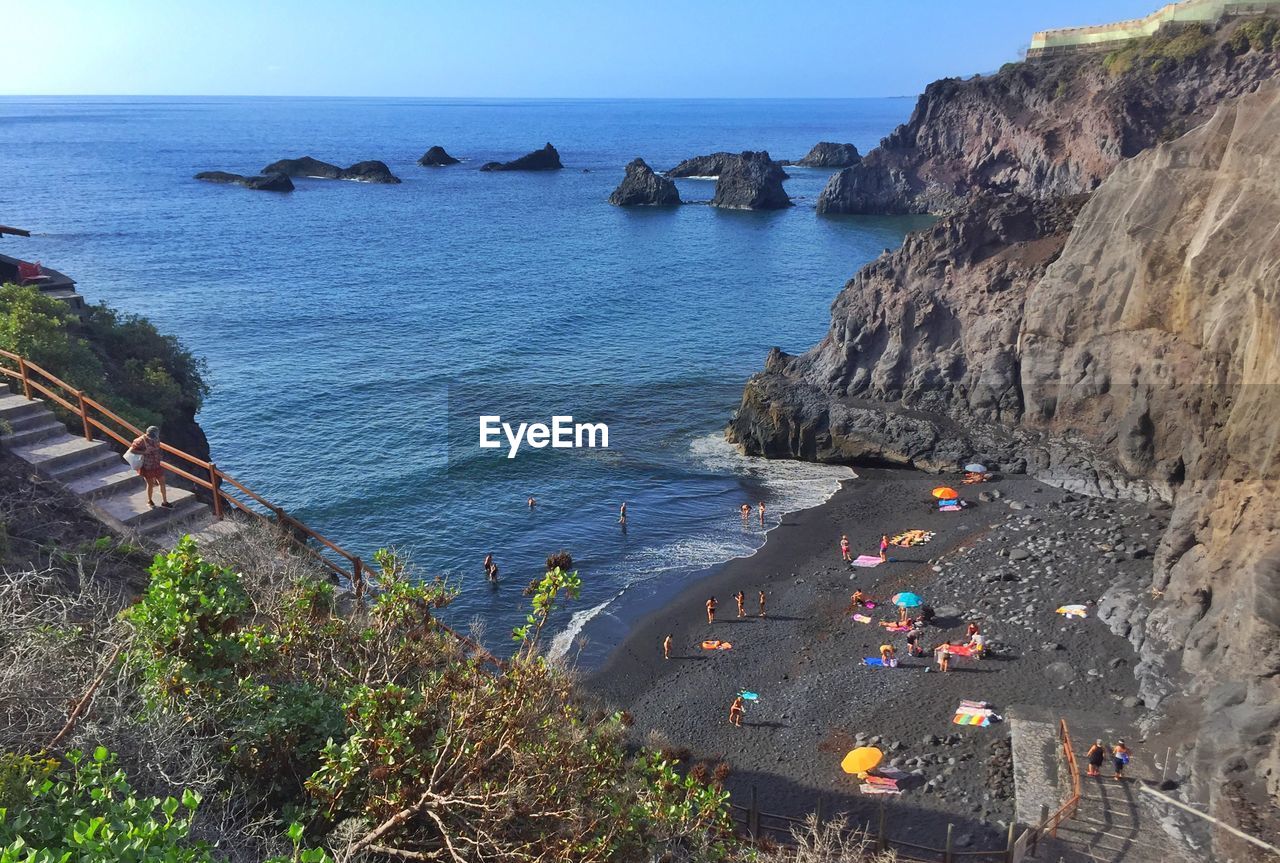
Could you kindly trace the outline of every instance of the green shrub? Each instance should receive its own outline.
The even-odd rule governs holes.
[[[53,772],[37,770],[25,781],[25,798],[19,806],[0,808],[0,863],[144,863],[210,863],[213,859],[206,844],[189,839],[191,820],[199,804],[199,796],[188,789],[179,798],[138,797],[106,748],[99,747],[89,758],[77,750],[66,754],[66,766]]]
[[[1273,50],[1277,38],[1280,34],[1280,25],[1274,18],[1262,17],[1247,20],[1241,23],[1226,42],[1228,50],[1237,55],[1246,53],[1250,50],[1257,51]]]
[[[1201,24],[1173,29],[1163,30],[1150,37],[1134,40],[1123,48],[1108,53],[1103,60],[1104,69],[1112,76],[1119,77],[1134,71],[1141,71],[1156,74],[1202,55],[1212,47],[1214,42],[1211,32]]]
[[[209,390],[203,378],[204,366],[172,336],[163,335],[145,318],[120,314],[104,305],[89,306],[82,322],[64,302],[41,294],[37,289],[7,284],[0,287],[0,347],[22,355],[73,386],[84,391],[138,426],[163,425],[166,420],[188,420],[200,407]]]

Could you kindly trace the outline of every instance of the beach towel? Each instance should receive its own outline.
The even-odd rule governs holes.
[[[877,566],[884,562],[877,556],[865,555],[861,555],[852,561],[852,565],[858,567],[869,568]]]
[[[960,504],[956,501],[939,501],[939,511],[960,511],[962,508]]]
[[[739,691],[739,695],[746,701],[755,701],[759,699],[758,693],[746,690]]]
[[[1056,613],[1063,614],[1069,619],[1078,617],[1082,619],[1087,616],[1087,607],[1082,604],[1072,604],[1062,606],[1056,609]]]
[[[879,657],[868,657],[863,660],[863,665],[882,667],[896,667],[896,660],[890,660],[887,664]]]
[[[969,726],[988,727],[991,723],[991,717],[974,714],[970,714],[956,713],[953,719],[953,723],[958,725]]]
[[[881,786],[865,783],[859,786],[861,792],[865,794],[874,795],[897,795],[902,793],[900,789]]]
[[[863,606],[868,609],[873,609],[877,607],[877,603],[873,601],[864,601]]]
[[[866,624],[871,622],[873,619],[865,615],[859,614],[854,614],[851,618],[855,621]]]
[[[865,781],[867,784],[889,788],[898,788],[898,780],[890,777],[871,774],[870,773],[865,776]]]
[[[950,645],[949,652],[953,655],[971,657],[981,652],[979,648],[967,645]]]
[[[701,643],[702,649],[713,650],[727,650],[732,648],[732,644],[728,642],[717,640],[706,640]]]
[[[953,724],[969,726],[986,727],[992,723],[1002,721],[1002,717],[997,714],[988,703],[979,701],[962,701],[953,716]]]

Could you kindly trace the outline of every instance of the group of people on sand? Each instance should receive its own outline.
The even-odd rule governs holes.
[[[713,625],[718,605],[717,598],[713,595],[708,598],[705,604],[707,623]],[[734,596],[737,608],[737,618],[745,618],[747,614],[745,607],[746,595],[740,589]],[[766,592],[761,589],[758,593],[758,617],[762,618],[766,617]]]
[[[847,535],[842,535],[839,544],[843,561],[847,563],[852,563],[854,559],[851,552],[851,546]],[[879,557],[882,562],[888,562],[888,552],[890,545],[889,535],[883,534],[879,544]]]

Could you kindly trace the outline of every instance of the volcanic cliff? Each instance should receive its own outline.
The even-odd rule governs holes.
[[[930,86],[911,119],[858,165],[835,175],[825,194],[867,212],[949,211],[936,223],[861,270],[837,296],[827,337],[801,357],[775,350],[749,383],[728,434],[749,453],[833,462],[889,462],[950,471],[973,459],[1097,495],[1141,498],[1173,509],[1155,555],[1150,584],[1117,584],[1101,599],[1100,616],[1140,652],[1136,671],[1151,722],[1177,716],[1180,768],[1193,781],[1189,793],[1228,821],[1265,834],[1280,792],[1280,87],[1268,82],[1280,59],[1273,49],[1238,51],[1238,21],[1208,36],[1199,53],[1169,64],[1141,43],[1117,73],[1115,57],[1068,58],[1043,65],[1024,64],[983,79]],[[871,165],[864,197],[829,194],[849,187],[849,174]]]

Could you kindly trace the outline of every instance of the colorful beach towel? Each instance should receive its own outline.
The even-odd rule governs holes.
[[[886,664],[881,657],[868,657],[863,659],[863,664],[868,666],[887,667],[896,667],[896,660],[891,660]]]
[[[1069,619],[1074,618],[1086,618],[1088,610],[1086,606],[1082,604],[1071,604],[1062,606],[1056,609],[1056,613],[1062,614]]]
[[[949,652],[953,655],[971,657],[980,654],[980,649],[976,647],[968,645],[950,645]]]
[[[853,566],[860,566],[869,569],[874,566],[878,566],[885,562],[873,554],[859,554],[853,561]]]
[[[732,644],[728,642],[717,640],[706,640],[701,643],[702,649],[713,650],[728,650],[732,648]]]
[[[759,699],[759,694],[752,691],[744,690],[739,692],[739,694],[745,701],[755,701]]]
[[[953,724],[970,726],[987,727],[993,722],[1002,721],[1002,717],[996,713],[987,702],[965,700],[960,703],[953,718]]]
[[[901,789],[894,787],[881,786],[868,783],[864,783],[859,786],[861,793],[872,795],[893,795],[902,794]]]
[[[853,620],[864,624],[872,622],[872,618],[868,616],[860,614],[855,614],[851,616]]]

